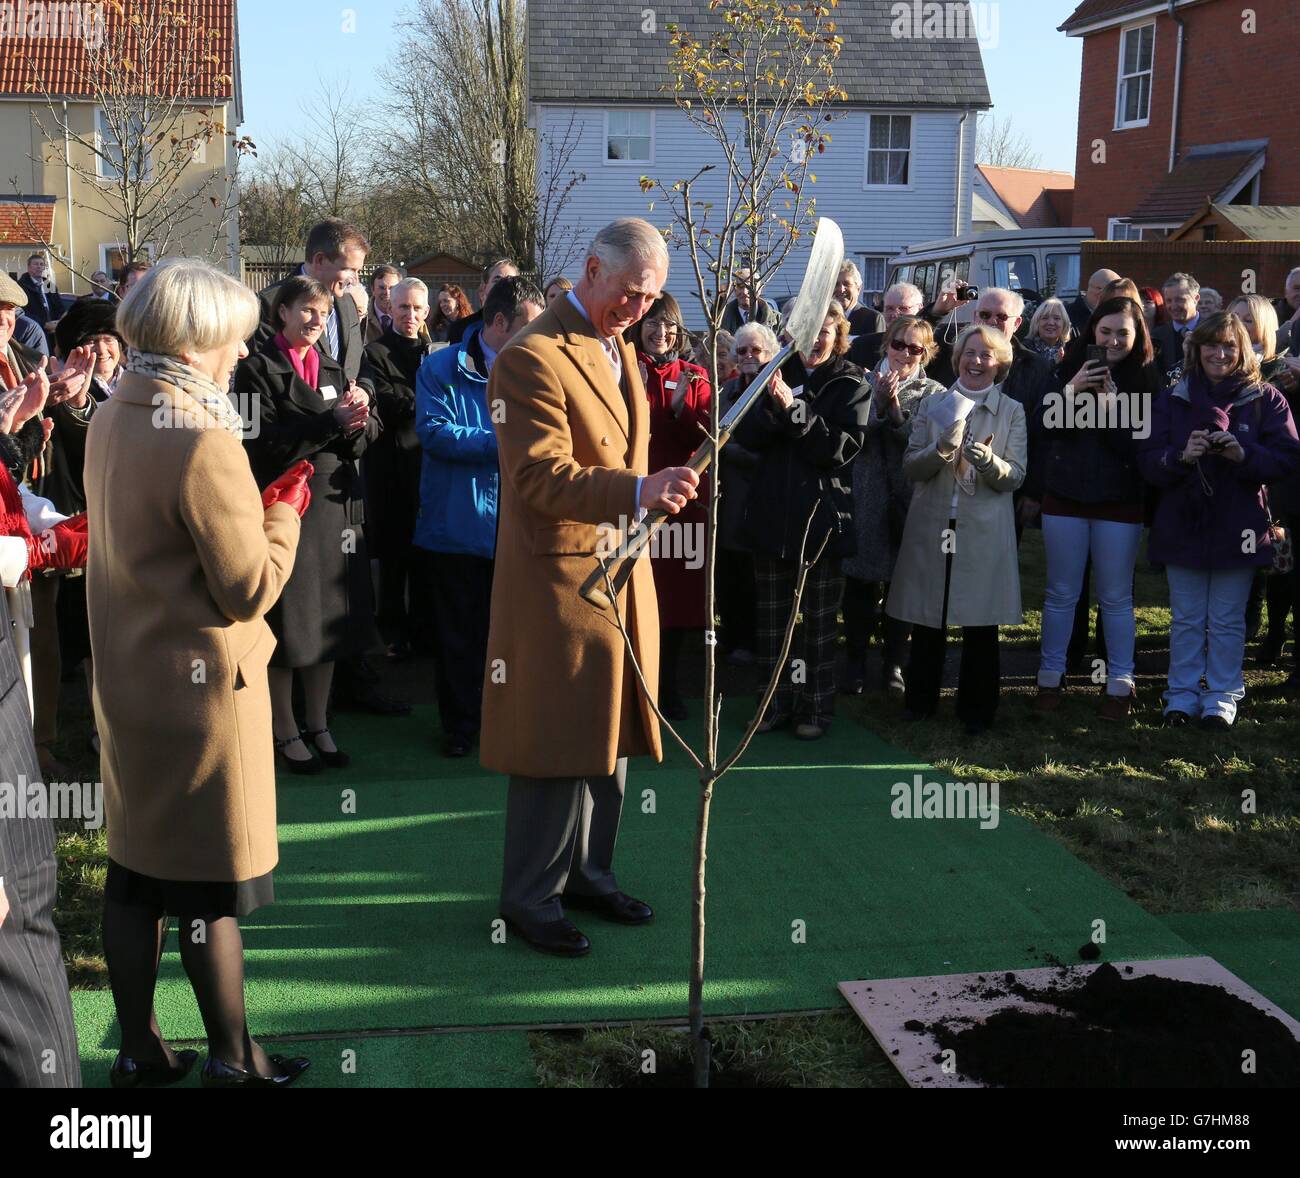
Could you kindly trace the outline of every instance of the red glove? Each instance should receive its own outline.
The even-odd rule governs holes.
[[[262,495],[264,509],[281,502],[293,507],[300,519],[308,508],[311,498],[308,482],[315,473],[313,465],[305,459],[299,462],[265,488]]]
[[[88,547],[87,518],[85,513],[81,513],[54,526],[38,537],[27,537],[29,557],[29,571],[34,573],[47,569],[72,569],[85,567]]]

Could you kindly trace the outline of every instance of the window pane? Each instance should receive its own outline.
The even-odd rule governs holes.
[[[887,183],[887,157],[885,152],[873,152],[869,154],[868,165],[868,183],[874,185]]]
[[[1151,78],[1151,74],[1142,74],[1136,80],[1137,84],[1139,119],[1149,119]]]
[[[1139,44],[1138,30],[1132,30],[1124,33],[1123,72],[1126,76],[1138,72]]]
[[[890,144],[890,129],[889,116],[871,116],[869,147],[874,148],[887,148]]]
[[[628,140],[628,155],[624,158],[635,160],[650,160],[650,139],[646,137],[634,137]]]
[[[635,112],[627,112],[627,123],[630,134],[645,137],[649,137],[651,130],[651,114],[647,111],[637,111]]]
[[[1139,68],[1145,71],[1151,69],[1152,65],[1155,27],[1151,25],[1140,30]]]
[[[1134,78],[1124,82],[1123,93],[1123,122],[1133,122],[1139,120],[1139,88]]]
[[[608,141],[608,146],[607,159],[612,160],[620,160],[626,158],[625,140],[617,140],[611,137]]]
[[[880,257],[869,257],[863,259],[863,290],[878,290],[883,289],[887,259]]]
[[[889,183],[897,185],[904,185],[908,184],[909,160],[909,152],[890,152],[889,156],[890,160],[890,176]]]
[[[628,135],[629,129],[627,112],[611,111],[608,115],[608,132],[611,137]]]
[[[995,285],[1013,290],[1030,289],[1037,289],[1037,272],[1036,261],[1033,255],[1015,255],[994,259]]]
[[[906,149],[910,148],[911,121],[910,116],[896,116],[891,121],[891,147]]]
[[[1078,254],[1048,254],[1046,259],[1047,271],[1047,286],[1052,292],[1079,289],[1080,270],[1081,260]]]

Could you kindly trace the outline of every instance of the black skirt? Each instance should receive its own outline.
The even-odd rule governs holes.
[[[246,916],[260,907],[274,903],[273,872],[268,872],[258,878],[234,882],[205,882],[160,880],[125,867],[110,859],[105,886],[105,897],[123,905],[146,907],[175,917],[215,919]]]

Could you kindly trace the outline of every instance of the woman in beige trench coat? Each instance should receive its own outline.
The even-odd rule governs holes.
[[[994,721],[999,689],[998,626],[1020,624],[1022,617],[1012,492],[1023,482],[1027,458],[1026,418],[1023,406],[1002,392],[1000,383],[1010,369],[1013,351],[1002,332],[976,324],[962,333],[953,349],[958,381],[948,392],[927,397],[918,409],[903,462],[904,474],[915,483],[887,605],[888,616],[913,624],[912,654],[905,695],[906,712],[913,718],[931,717],[937,710],[943,674],[946,625],[963,626],[963,647],[956,713],[972,736],[985,730]]]
[[[118,309],[118,329],[130,347],[126,372],[88,430],[85,467],[89,544],[87,592],[109,853],[102,938],[123,1040],[110,1075],[114,1088],[167,1084],[185,1077],[198,1053],[172,1051],[162,1039],[153,1009],[153,991],[169,915],[179,918],[181,958],[202,1012],[210,1053],[202,1075],[204,1086],[267,1086],[288,1084],[308,1062],[267,1055],[249,1036],[244,1010],[242,941],[238,919],[273,897],[269,875],[278,858],[271,718],[266,665],[275,640],[263,619],[292,571],[310,468],[297,469],[260,494],[241,443],[242,423],[227,395],[231,373],[258,321],[257,299],[239,283],[199,261],[172,259],[145,273]]]

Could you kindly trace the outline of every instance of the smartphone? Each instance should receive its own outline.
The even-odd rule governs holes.
[[[1108,348],[1104,346],[1095,345],[1091,345],[1087,347],[1086,360],[1087,365],[1105,367],[1108,361]]]

